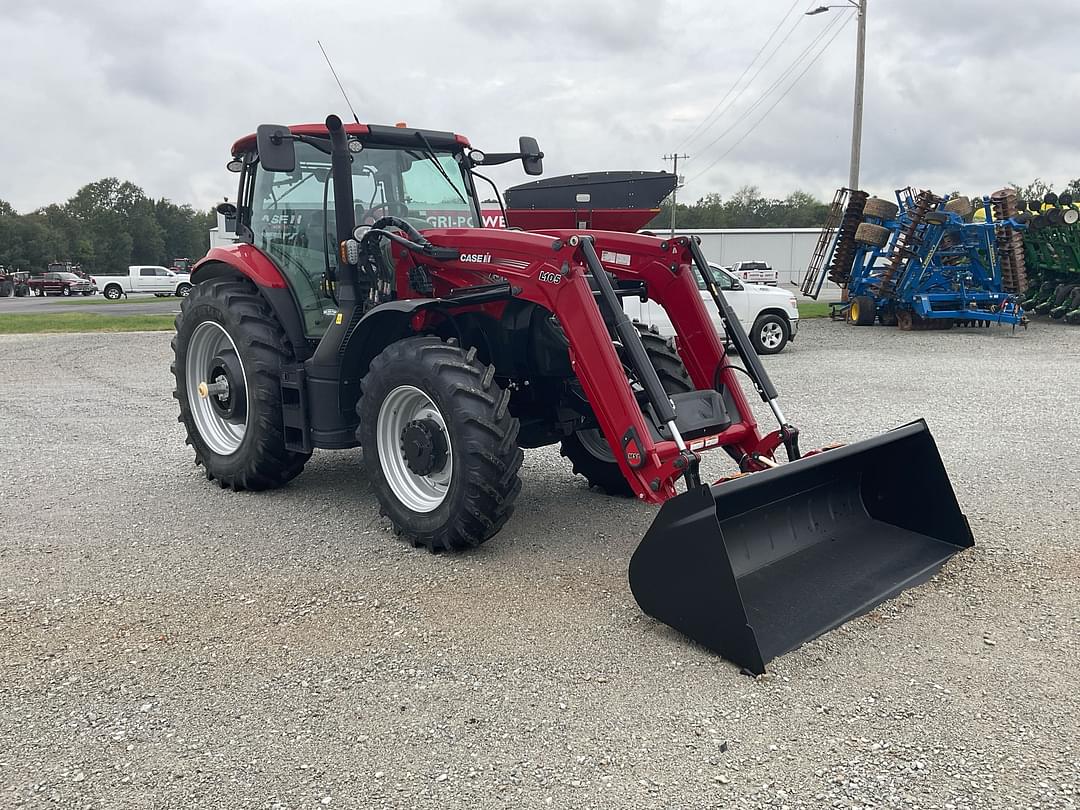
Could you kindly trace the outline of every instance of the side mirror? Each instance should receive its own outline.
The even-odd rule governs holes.
[[[264,171],[290,173],[295,172],[295,144],[289,129],[282,125],[264,124],[258,126],[256,134],[258,155]]]
[[[219,228],[223,233],[237,233],[237,207],[232,203],[225,201],[217,205],[215,209],[219,216],[218,220]]]
[[[543,172],[542,160],[544,155],[540,149],[536,139],[528,136],[521,136],[519,139],[519,149],[524,170],[527,175],[534,176],[541,175]]]
[[[743,284],[739,280],[733,279],[731,289],[733,291],[740,291],[744,289]]]

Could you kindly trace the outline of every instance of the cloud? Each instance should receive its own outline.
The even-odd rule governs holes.
[[[321,37],[362,120],[456,130],[491,152],[513,147],[520,133],[539,138],[549,175],[587,170],[664,168],[661,154],[688,151],[686,199],[752,184],[777,197],[798,186],[825,198],[846,181],[850,139],[855,25],[849,24],[767,116],[762,116],[794,77],[794,72],[766,99],[761,95],[838,13],[803,18],[798,3],[773,44],[794,25],[784,46],[760,61],[764,69],[714,127],[687,143],[688,136],[740,74],[791,5],[787,3],[615,0],[551,0],[545,3],[416,0],[410,3],[254,2],[64,2],[45,0],[6,9],[0,28],[0,153],[6,157],[0,195],[22,211],[67,198],[83,184],[110,174],[132,180],[151,194],[203,206],[235,193],[235,177],[223,171],[231,143],[263,122],[317,121],[346,109],[314,41]],[[882,195],[905,185],[980,192],[1039,176],[1060,186],[1080,174],[1078,90],[1080,71],[1069,58],[1080,23],[1080,7],[1049,0],[963,4],[926,0],[870,1],[861,185]],[[517,166],[492,171],[502,187],[525,180]],[[706,145],[734,122],[731,133],[706,149]]]

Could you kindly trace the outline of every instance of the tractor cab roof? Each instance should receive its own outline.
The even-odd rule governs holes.
[[[417,133],[422,134],[434,149],[453,149],[470,146],[470,142],[465,136],[449,132],[413,128],[398,125],[392,126],[369,124],[346,123],[344,127],[347,134],[359,138],[363,143],[393,146],[415,146],[422,142]],[[318,136],[328,137],[328,131],[325,124],[300,124],[288,126],[290,132],[296,135]],[[236,141],[232,147],[232,155],[236,157],[244,153],[254,151],[256,147],[256,135],[252,133]]]

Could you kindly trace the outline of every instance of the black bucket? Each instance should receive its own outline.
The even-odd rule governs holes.
[[[958,504],[936,446],[924,421],[920,420],[881,435],[717,485],[699,487],[664,504],[630,561],[630,588],[643,611],[757,675],[765,671],[766,663],[931,577],[955,552],[975,544],[968,523]]]

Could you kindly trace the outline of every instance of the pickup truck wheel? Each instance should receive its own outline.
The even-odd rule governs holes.
[[[590,486],[602,488],[608,495],[623,496],[633,496],[633,491],[617,462],[607,441],[599,428],[579,430],[562,440],[560,454],[570,460],[574,473],[585,477]],[[671,343],[642,323],[634,323],[641,333],[642,342],[666,392],[670,394],[683,393],[694,390],[694,386],[678,354]]]
[[[70,297],[72,294],[70,287],[64,286],[61,293],[63,297]]]
[[[116,284],[111,284],[106,286],[103,292],[104,297],[110,300],[118,300],[123,293],[122,288]]]
[[[294,361],[294,355],[281,325],[251,282],[224,277],[198,286],[182,303],[172,344],[175,357],[171,369],[176,381],[174,396],[179,402],[179,420],[184,426],[197,463],[205,467],[207,478],[234,490],[264,490],[282,486],[301,472],[310,455],[286,449],[280,381],[283,366]]]
[[[177,297],[187,297],[191,290],[192,285],[185,283],[181,283],[177,288],[176,293],[175,293]]]
[[[751,342],[758,354],[767,355],[779,353],[786,345],[790,337],[790,328],[785,318],[773,313],[767,313],[758,317],[753,326],[750,333]]]

